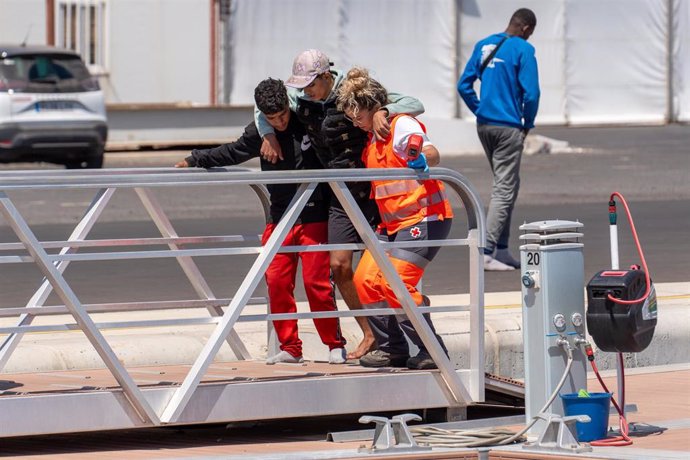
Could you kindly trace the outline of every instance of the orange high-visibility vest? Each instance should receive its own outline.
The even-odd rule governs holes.
[[[442,220],[453,216],[452,209],[446,195],[443,183],[437,180],[382,180],[372,182],[372,195],[378,206],[382,221],[382,225],[389,234],[395,233],[401,229],[415,224],[428,217]],[[393,150],[393,134],[397,120],[403,115],[398,115],[391,121],[391,134],[386,140],[370,143],[363,153],[363,159],[367,168],[407,168],[406,160],[397,156]],[[422,130],[426,132],[425,126],[421,123]]]

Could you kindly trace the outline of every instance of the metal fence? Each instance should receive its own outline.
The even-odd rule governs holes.
[[[0,396],[0,436],[106,429],[279,417],[396,409],[392,397],[362,397],[358,404],[331,400],[345,388],[355,389],[369,387],[374,380],[344,377],[307,383],[291,381],[237,385],[225,382],[215,385],[199,384],[222,345],[227,342],[239,360],[253,359],[234,327],[238,321],[263,321],[404,313],[412,322],[438,366],[438,371],[420,371],[370,376],[386,388],[417,389],[419,400],[399,403],[428,407],[439,406],[462,408],[484,398],[484,333],[482,249],[484,245],[484,214],[477,192],[462,174],[443,168],[435,168],[423,175],[408,169],[330,170],[275,172],[257,172],[236,168],[205,170],[165,168],[73,171],[0,172],[0,213],[21,242],[0,242],[0,264],[34,263],[46,279],[25,306],[0,309],[0,317],[18,317],[15,326],[0,328],[0,371],[6,364],[24,334],[75,329],[83,332],[121,388],[114,391],[43,395],[40,401],[30,396]],[[241,314],[246,305],[267,302],[262,298],[252,297],[274,255],[280,252],[317,251],[364,248],[370,251],[402,304],[402,312],[391,309],[254,315]],[[421,179],[441,179],[459,198],[466,213],[468,232],[466,238],[421,242],[381,243],[376,237],[344,183],[388,179]],[[194,186],[238,185],[252,187],[267,214],[269,201],[265,185],[278,183],[300,184],[293,201],[265,245],[257,244],[256,236],[237,235],[180,237],[152,191],[162,187],[184,188]],[[175,258],[199,297],[193,299],[83,304],[63,274],[71,262],[154,259]],[[188,324],[215,324],[213,332],[181,384],[163,388],[143,388],[137,385],[102,333],[102,329],[112,327],[160,327]],[[417,307],[386,255],[387,248],[415,246],[469,246],[470,305],[449,307]],[[18,190],[58,191],[75,189],[96,190],[90,205],[66,241],[40,241],[9,195]],[[280,246],[319,183],[328,183],[362,237],[363,244],[328,244],[313,246]],[[88,239],[89,234],[117,190],[133,189],[162,236],[155,238]],[[470,369],[454,369],[421,314],[443,311],[470,311]],[[257,256],[232,299],[217,299],[195,263],[195,258],[222,255],[230,256],[256,254]],[[92,313],[191,308],[206,307],[210,316],[199,318],[153,319],[98,323],[91,318]],[[288,403],[260,409],[252,401],[267,401],[291,384],[291,391],[312,391],[312,406],[296,409]],[[37,316],[69,314],[75,322],[49,325],[31,325]],[[44,306],[51,292],[55,292],[64,305]],[[186,245],[227,244],[223,247],[185,249]],[[110,416],[91,415],[93,403]],[[44,416],[57,410],[61,424]],[[167,250],[145,248],[153,245],[167,245]]]

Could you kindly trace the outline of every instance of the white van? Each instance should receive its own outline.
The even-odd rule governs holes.
[[[101,168],[103,163],[103,154],[108,132],[104,98],[96,78],[92,77],[78,54],[68,50],[44,46],[0,46],[0,163],[31,161],[40,161],[61,164],[69,168]]]

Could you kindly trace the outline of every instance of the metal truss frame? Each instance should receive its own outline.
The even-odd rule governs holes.
[[[231,399],[238,385],[199,385],[223,343],[227,342],[239,359],[252,359],[240,337],[233,329],[237,321],[293,318],[336,317],[397,313],[389,309],[308,313],[286,315],[241,315],[245,305],[258,302],[252,296],[274,256],[280,252],[365,248],[370,251],[402,305],[402,309],[417,330],[440,371],[395,376],[343,377],[274,384],[304,389],[318,382],[326,388],[335,381],[357,388],[367,388],[371,380],[387,379],[399,381],[404,394],[420,377],[427,387],[431,381],[436,389],[427,391],[421,403],[428,407],[462,408],[484,398],[484,294],[482,251],[484,244],[484,214],[478,194],[466,178],[457,172],[442,168],[433,168],[426,174],[407,169],[327,170],[275,172],[254,172],[237,168],[217,168],[205,171],[161,168],[112,170],[12,172],[0,173],[0,212],[19,239],[21,243],[0,243],[0,263],[35,263],[46,278],[24,308],[3,309],[1,316],[20,315],[16,327],[0,328],[0,334],[8,334],[0,346],[0,369],[5,366],[24,333],[45,330],[79,329],[83,332],[121,388],[106,395],[82,394],[84,402],[96,398],[111,405],[128,420],[87,426],[100,429],[231,420],[238,420],[235,410],[245,403],[215,400],[209,407],[208,392],[219,392]],[[186,324],[215,323],[214,330],[180,386],[161,390],[139,389],[99,329],[105,325],[95,323],[90,316],[92,312],[194,307],[206,307],[211,317],[192,320]],[[300,184],[286,212],[265,245],[259,247],[208,249],[184,249],[181,245],[190,242],[220,242],[248,240],[243,237],[180,237],[152,192],[155,188],[213,185],[247,185],[255,190],[266,216],[269,202],[265,186],[277,183]],[[422,315],[425,311],[436,312],[440,309],[417,307],[386,255],[386,248],[411,246],[468,246],[470,274],[470,370],[456,370],[439,345]],[[382,179],[441,180],[458,195],[467,213],[468,234],[466,239],[399,243],[381,243],[370,228],[345,183]],[[71,261],[155,258],[174,257],[198,295],[198,300],[83,305],[63,276]],[[40,242],[7,193],[13,190],[97,189],[94,198],[66,242]],[[363,245],[280,246],[319,183],[328,183],[362,237]],[[117,189],[133,189],[160,233],[162,238],[135,238],[123,240],[87,240],[88,235]],[[220,254],[258,254],[233,299],[217,299],[192,258]],[[17,435],[2,419],[28,413],[21,406],[30,407],[35,397],[0,397],[0,436]],[[78,253],[80,247],[132,246],[154,244],[167,244],[168,250],[154,250]],[[60,314],[67,311],[77,323],[54,326],[31,326],[33,319],[41,314]],[[156,326],[179,323],[183,320],[151,320],[118,324],[131,326]],[[59,408],[79,395],[40,396]],[[63,306],[43,307],[52,291],[64,302]],[[260,399],[263,390],[275,385],[257,385],[245,395]],[[270,415],[287,417],[300,415],[294,407]],[[312,389],[308,391],[331,399],[331,390]],[[29,255],[2,256],[3,251],[26,251]],[[83,431],[82,421],[61,431]],[[249,411],[244,416],[248,420],[260,417],[261,411]],[[85,411],[65,409],[66,413],[85,415]],[[336,403],[327,413],[339,413]],[[60,253],[49,255],[48,250],[58,248]],[[390,411],[401,405],[390,401]],[[51,428],[37,429],[37,433],[50,432]],[[325,407],[322,399],[315,407]]]

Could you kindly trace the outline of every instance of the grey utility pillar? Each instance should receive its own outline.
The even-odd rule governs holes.
[[[567,340],[573,349],[574,361],[570,374],[560,393],[574,393],[586,388],[586,358],[576,341],[584,337],[584,269],[583,246],[579,241],[583,234],[578,232],[584,224],[578,222],[555,220],[524,223],[520,228],[523,233],[520,238],[524,244],[520,245],[522,293],[523,329],[526,407],[526,418],[528,422],[536,416],[558,384],[567,365],[567,356],[565,348],[559,345],[559,341]],[[548,412],[564,415],[561,400],[557,396]],[[538,423],[531,432],[536,433],[540,427]]]

